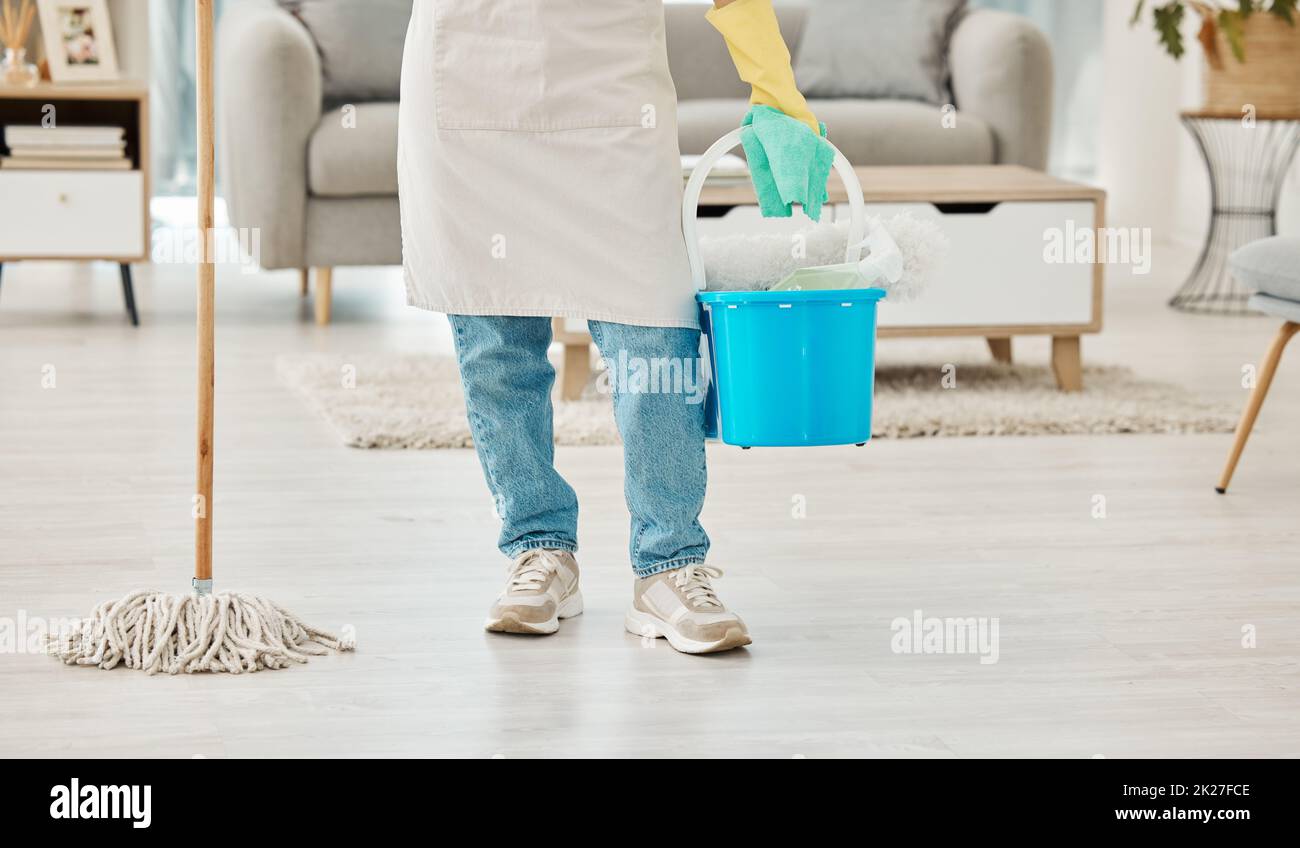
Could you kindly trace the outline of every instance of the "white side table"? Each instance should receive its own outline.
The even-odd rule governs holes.
[[[146,261],[149,255],[149,126],[147,85],[133,82],[92,84],[41,84],[33,88],[0,87],[0,126],[17,125],[38,126],[51,114],[57,126],[123,126],[131,170],[0,170],[0,252],[0,273],[5,263],[35,260],[101,260],[119,263],[126,312],[132,324],[138,326],[130,263]]]

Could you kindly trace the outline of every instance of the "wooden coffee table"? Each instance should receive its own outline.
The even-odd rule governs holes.
[[[1013,337],[1030,335],[1051,337],[1051,364],[1059,387],[1065,392],[1082,389],[1081,336],[1102,330],[1103,264],[1106,255],[1105,192],[1098,188],[1065,181],[1019,166],[904,166],[857,168],[869,214],[886,218],[902,212],[936,221],[952,241],[949,255],[934,271],[916,302],[880,304],[879,338],[973,336],[984,337],[995,360],[1011,362]],[[590,377],[590,338],[583,323],[556,320],[555,338],[566,346],[560,391],[565,399],[577,398]],[[733,208],[757,203],[749,185],[731,183],[704,187],[699,217],[719,217]],[[829,198],[841,215],[847,215],[847,196],[837,179],[828,184]],[[1088,232],[1093,238],[1092,254],[1078,247]],[[1056,241],[1068,248],[1058,256],[1044,249]]]

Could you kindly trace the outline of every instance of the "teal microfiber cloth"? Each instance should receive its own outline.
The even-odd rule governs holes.
[[[819,222],[823,204],[827,201],[826,185],[834,158],[833,149],[825,139],[826,127],[821,123],[821,137],[816,136],[806,124],[772,107],[757,104],[751,108],[742,122],[742,141],[761,212],[764,217],[791,217],[794,203],[799,203],[808,217]]]

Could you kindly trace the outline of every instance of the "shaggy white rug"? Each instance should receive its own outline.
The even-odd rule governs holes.
[[[873,436],[888,438],[946,436],[1144,433],[1227,433],[1235,429],[1237,410],[1201,401],[1175,385],[1141,379],[1124,367],[1084,367],[1085,391],[1071,394],[1059,393],[1047,366],[958,361],[948,373],[936,365],[878,367]],[[345,444],[353,447],[422,449],[472,446],[456,364],[450,357],[392,354],[349,358],[326,355],[282,357],[277,362],[281,378],[320,413]],[[608,396],[600,394],[594,381],[581,401],[555,403],[555,442],[564,445],[605,445],[619,442]]]

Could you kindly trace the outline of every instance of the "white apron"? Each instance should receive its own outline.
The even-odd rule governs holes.
[[[676,95],[667,65],[661,0],[416,0],[407,36],[402,72],[398,158],[405,278],[410,304],[450,314],[546,316],[601,320],[647,326],[697,327],[697,316],[680,224],[682,182],[676,119]]]

